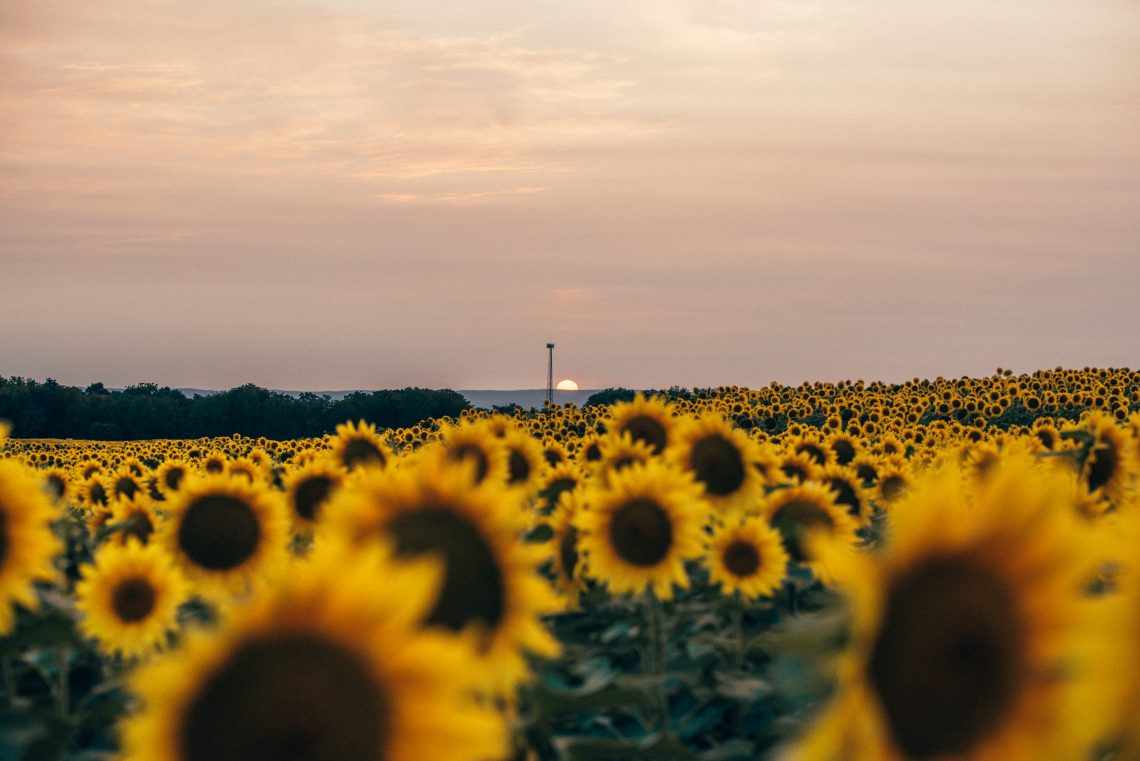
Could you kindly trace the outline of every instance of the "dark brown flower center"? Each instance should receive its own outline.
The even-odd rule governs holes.
[[[673,542],[673,528],[668,514],[657,502],[647,498],[635,498],[615,509],[610,526],[610,539],[613,549],[623,560],[634,565],[645,567],[657,565],[667,556]]]
[[[185,475],[185,470],[180,467],[171,467],[164,475],[164,483],[166,487],[172,491],[177,491]]]
[[[114,493],[118,496],[129,498],[134,496],[139,490],[139,485],[132,477],[121,477],[115,481],[113,488]]]
[[[475,484],[481,483],[487,476],[489,469],[489,458],[482,448],[472,443],[464,443],[448,449],[448,456],[454,461],[469,460],[475,462]]]
[[[126,623],[133,623],[144,620],[153,610],[156,602],[156,594],[154,588],[148,580],[143,578],[130,578],[123,581],[116,586],[112,596],[112,608],[117,618]]]
[[[55,473],[50,473],[46,479],[47,490],[54,500],[59,500],[65,493],[67,484],[65,480],[59,475]]]
[[[223,494],[207,494],[192,501],[182,519],[178,535],[179,546],[193,563],[209,570],[225,571],[237,567],[249,559],[256,551],[261,538],[261,527],[251,507],[243,499]]]
[[[559,543],[559,560],[566,580],[573,580],[578,560],[577,541],[577,528],[570,524],[562,533]]]
[[[530,476],[532,469],[530,462],[524,454],[518,450],[512,448],[509,452],[508,462],[509,466],[509,476],[508,483],[514,485],[525,483]]]
[[[744,484],[746,474],[744,461],[739,450],[732,442],[717,434],[713,434],[697,440],[693,445],[690,452],[690,464],[697,480],[703,484],[707,493],[716,496],[723,496],[735,493]]]
[[[397,516],[387,524],[387,531],[393,538],[397,555],[410,556],[432,553],[442,557],[446,565],[444,578],[437,602],[424,621],[425,625],[438,625],[458,632],[474,622],[484,625],[489,632],[495,630],[504,618],[506,593],[503,573],[493,549],[478,527],[454,508],[447,506],[426,506]]]
[[[785,548],[793,560],[800,563],[810,560],[806,548],[806,539],[811,532],[821,530],[830,531],[834,525],[832,518],[822,507],[808,500],[797,499],[790,501],[778,509],[770,520],[771,525],[779,531]]]
[[[290,633],[257,638],[238,647],[202,685],[188,705],[178,736],[181,757],[189,761],[214,761],[218,759],[253,759],[299,761],[338,761],[345,759],[384,761],[391,732],[392,704],[361,655],[316,635]]]
[[[321,507],[328,499],[337,484],[333,479],[325,475],[313,475],[299,483],[294,493],[293,506],[296,514],[304,520],[311,522],[316,520]]]
[[[728,571],[735,576],[742,578],[750,576],[760,568],[760,555],[755,545],[750,542],[738,539],[730,543],[725,549],[722,556],[724,564]]]
[[[1095,491],[1111,481],[1119,466],[1119,454],[1112,442],[1102,442],[1106,446],[1094,450],[1088,474],[1088,486],[1090,493]]]
[[[664,426],[657,418],[647,415],[638,415],[628,420],[622,428],[620,432],[629,434],[634,441],[641,441],[650,445],[655,455],[659,454],[667,444],[667,432]]]
[[[386,462],[383,452],[376,443],[365,437],[355,437],[348,440],[344,447],[342,454],[342,462],[346,469],[352,470],[359,466],[366,466],[371,465],[384,466]]]
[[[869,657],[868,676],[882,706],[893,738],[905,757],[918,759],[967,754],[999,728],[1014,706],[1024,675],[1025,628],[1017,600],[1007,584],[990,570],[979,567],[965,556],[931,557],[894,580],[888,591],[883,618]]]
[[[844,439],[838,439],[832,443],[832,450],[835,454],[837,463],[841,465],[846,465],[855,457],[856,452],[852,444],[848,441]]]
[[[879,486],[885,501],[892,502],[901,496],[906,491],[907,483],[903,476],[891,475],[883,479]]]
[[[154,527],[150,517],[145,511],[139,510],[131,514],[123,521],[122,528],[122,538],[125,543],[127,537],[132,536],[136,538],[143,544],[147,543],[151,534],[153,533]]]
[[[858,495],[853,485],[843,478],[837,477],[833,477],[826,480],[826,484],[836,495],[835,499],[837,504],[846,507],[850,515],[857,517],[860,515],[860,507]]]

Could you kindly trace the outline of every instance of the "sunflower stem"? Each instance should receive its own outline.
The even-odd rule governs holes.
[[[653,590],[649,590],[647,597],[647,615],[649,626],[649,638],[650,666],[653,679],[653,687],[657,701],[661,719],[661,727],[663,736],[668,737],[670,732],[667,695],[665,689],[666,646],[662,618],[662,603]]]
[[[744,606],[744,601],[738,592],[734,599],[732,614],[733,631],[735,643],[735,648],[734,657],[736,670],[742,670],[744,665],[744,658],[745,648],[743,622]]]
[[[58,652],[58,673],[59,679],[57,695],[57,708],[58,712],[62,718],[67,718],[70,710],[70,686],[69,681],[70,671],[69,662],[70,650],[66,647],[61,647]]]
[[[4,695],[7,702],[10,706],[16,695],[16,688],[13,674],[11,661],[6,655],[0,658],[0,672],[2,672],[2,683],[4,691]]]
[[[785,581],[786,597],[786,603],[789,615],[797,615],[796,585],[793,581]]]

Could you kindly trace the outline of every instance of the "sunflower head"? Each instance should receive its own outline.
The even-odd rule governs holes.
[[[333,457],[347,470],[351,471],[363,467],[384,468],[392,457],[391,451],[377,434],[375,425],[362,420],[357,423],[347,422],[336,427],[336,435],[332,444]]]
[[[704,496],[717,515],[724,516],[736,514],[753,508],[758,501],[763,485],[763,477],[752,464],[760,458],[759,447],[741,431],[732,428],[728,421],[719,416],[707,415],[700,418],[685,417],[678,430],[675,446],[671,448],[673,460],[680,469],[688,471],[702,488]]]
[[[56,510],[43,490],[37,477],[22,466],[9,460],[0,459],[0,634],[8,633],[14,623],[13,605],[18,604],[28,609],[37,609],[38,601],[34,586],[35,581],[50,581],[56,579],[57,573],[52,560],[61,549],[61,544],[54,533],[51,524],[57,516]]]
[[[492,482],[473,488],[471,479],[472,463],[453,463],[440,448],[428,447],[398,470],[367,473],[349,483],[335,495],[328,508],[329,521],[320,529],[326,538],[342,537],[353,544],[365,544],[380,539],[391,546],[397,559],[435,558],[443,564],[443,576],[432,605],[420,623],[424,628],[467,633],[478,643],[481,660],[496,676],[496,685],[507,690],[530,673],[523,652],[549,655],[558,652],[557,644],[539,623],[537,617],[558,607],[557,598],[537,572],[546,555],[541,547],[523,542],[523,493]]]
[[[105,544],[96,555],[94,564],[82,567],[82,578],[76,588],[76,605],[83,617],[79,627],[85,635],[98,641],[100,649],[109,654],[138,656],[163,646],[168,632],[177,629],[177,608],[188,596],[189,588],[164,549],[156,545],[144,546],[132,537],[124,545]]]
[[[890,537],[880,555],[846,555],[832,564],[838,584],[850,595],[853,610],[852,643],[841,668],[839,697],[806,741],[806,756],[843,750],[857,756],[891,759],[1086,757],[1093,734],[1103,726],[1104,701],[1080,686],[1088,679],[1089,634],[1096,618],[1088,615],[1080,587],[1087,567],[1069,512],[1062,505],[1064,484],[1026,458],[1010,457],[982,484],[956,466],[921,479],[891,512]]]
[[[619,436],[628,435],[633,441],[647,444],[655,455],[661,454],[671,442],[671,436],[676,426],[673,406],[657,397],[647,398],[638,392],[633,401],[615,403],[611,409],[606,428]]]
[[[167,505],[169,519],[162,524],[161,540],[187,577],[207,593],[239,593],[249,589],[250,585],[279,570],[286,557],[286,542],[288,535],[288,516],[278,494],[240,479],[219,475],[199,478],[185,485]]]
[[[604,583],[615,593],[641,593],[651,588],[660,599],[672,597],[674,585],[684,588],[689,584],[683,561],[699,556],[702,550],[702,534],[708,511],[699,487],[690,476],[656,459],[645,464],[636,464],[613,474],[607,483],[595,485],[586,500],[590,508],[580,512],[576,520],[579,546],[585,558],[587,575]]]
[[[828,563],[816,555],[814,549],[821,539],[841,547],[853,547],[857,540],[857,523],[845,509],[837,504],[835,493],[816,481],[773,491],[765,500],[761,509],[769,524],[780,533],[785,548],[791,560],[808,568],[824,583],[830,583],[832,576]]]
[[[747,600],[773,594],[780,586],[784,578],[789,557],[783,546],[781,536],[758,516],[750,516],[726,524],[716,528],[709,542],[707,560],[711,581],[720,585],[723,594],[739,593]]]
[[[506,753],[506,734],[502,716],[475,702],[475,656],[461,639],[443,633],[418,631],[416,622],[430,603],[438,579],[429,564],[394,564],[376,546],[320,548],[280,585],[237,610],[222,632],[190,635],[179,657],[159,660],[134,675],[130,683],[145,707],[121,728],[127,759],[164,761],[231,758],[383,759],[397,761],[443,758],[470,761],[499,757]]]

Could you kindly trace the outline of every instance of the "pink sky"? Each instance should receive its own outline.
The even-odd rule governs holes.
[[[141,381],[215,389],[246,383],[293,390],[396,387],[519,388],[545,384],[545,342],[556,341],[556,376],[574,378],[582,387],[710,385],[988,373],[996,367],[1140,366],[1140,7],[1133,1],[1032,0],[937,2],[717,0],[567,3],[290,2],[4,0],[0,19],[0,374],[119,385]]]

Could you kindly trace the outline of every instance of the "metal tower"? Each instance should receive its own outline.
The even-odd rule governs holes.
[[[553,405],[553,355],[554,343],[547,342],[546,347],[548,350],[548,368],[547,377],[546,398],[547,406]]]

